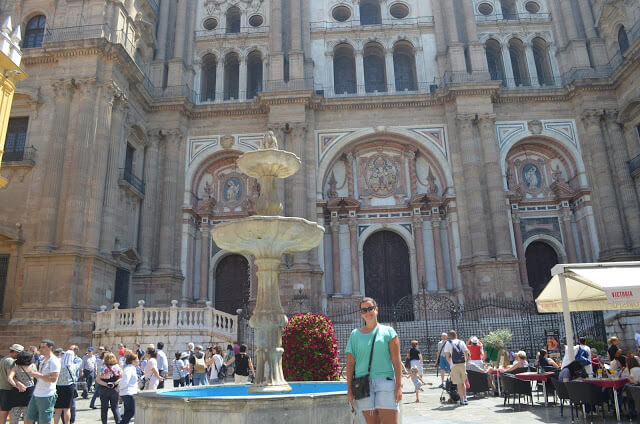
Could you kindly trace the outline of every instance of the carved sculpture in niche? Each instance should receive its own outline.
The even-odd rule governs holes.
[[[427,180],[429,184],[428,189],[428,193],[431,194],[436,194],[436,196],[439,192],[439,188],[436,183],[436,179],[432,172],[431,168],[430,167],[428,175]]]
[[[539,197],[540,194],[548,195],[550,192],[548,184],[547,165],[545,159],[518,159],[513,162],[513,164],[515,171],[514,175],[517,180],[517,187],[524,193]]]
[[[328,182],[328,187],[327,196],[330,200],[331,199],[338,197],[337,186],[337,180],[336,180],[334,172],[332,171],[330,178]]]
[[[365,182],[370,194],[377,197],[387,197],[396,193],[398,181],[398,168],[394,162],[389,156],[382,154],[377,154],[368,159],[365,170]]]
[[[526,187],[530,189],[537,189],[541,188],[542,181],[542,177],[540,171],[535,164],[527,163],[522,169],[522,178]]]
[[[246,185],[247,181],[246,177],[239,173],[235,172],[230,172],[228,173],[222,173],[218,174],[218,188],[219,198],[225,207],[232,208],[242,205],[242,201],[246,199]]]
[[[241,198],[242,194],[242,183],[239,179],[235,177],[230,177],[232,178],[227,179],[224,185],[223,194],[224,198],[226,202],[237,202]]]

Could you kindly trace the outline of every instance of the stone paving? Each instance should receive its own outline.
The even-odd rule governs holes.
[[[439,400],[442,390],[437,387],[439,380],[432,374],[425,377],[425,381],[433,383],[433,386],[424,386],[424,392],[420,392],[420,403],[415,403],[415,394],[411,391],[413,387],[409,379],[403,378],[404,397],[402,402],[403,416],[403,424],[414,424],[431,423],[435,424],[468,423],[496,424],[571,423],[571,414],[569,408],[565,407],[565,417],[560,417],[560,407],[556,406],[543,407],[534,394],[534,406],[516,405],[515,410],[512,406],[504,407],[502,398],[493,397],[479,398],[469,397],[469,406],[457,406],[449,404],[442,405]],[[88,400],[77,399],[77,424],[94,424],[100,422],[100,410],[90,410]],[[594,418],[594,423],[602,423],[611,424],[616,422],[615,417],[609,414],[604,421],[601,415]],[[110,412],[109,414],[109,424],[114,422]],[[623,417],[622,421],[628,421],[627,417]]]

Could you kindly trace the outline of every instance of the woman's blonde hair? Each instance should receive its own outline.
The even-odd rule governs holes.
[[[117,359],[115,355],[113,353],[109,352],[104,354],[104,364],[107,365],[113,365],[117,364]]]
[[[414,348],[418,346],[418,341],[416,340],[412,340],[411,343],[412,347],[414,347]]]
[[[520,351],[515,354],[521,359],[525,359],[525,360],[527,359],[526,352],[522,351]]]

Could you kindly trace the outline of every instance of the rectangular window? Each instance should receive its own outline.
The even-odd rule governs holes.
[[[136,150],[134,147],[127,143],[125,162],[125,172],[126,172],[132,175],[133,173],[133,162],[135,151]]]
[[[116,271],[115,287],[114,294],[114,302],[120,303],[119,309],[125,309],[129,307],[128,303],[129,297],[130,276],[130,272],[126,269],[118,268]]]
[[[29,117],[25,118],[10,118],[8,126],[3,156],[2,160],[6,162],[11,161],[19,161],[23,160],[27,133],[28,123]]]
[[[0,312],[2,312],[5,290],[7,283],[8,270],[9,260],[9,255],[0,255]]]

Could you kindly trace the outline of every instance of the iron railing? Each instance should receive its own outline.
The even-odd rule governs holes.
[[[25,150],[21,150],[8,152],[5,151],[2,156],[2,162],[19,162],[26,161],[35,162],[35,156],[36,148],[32,146],[23,148]]]
[[[129,184],[142,194],[145,195],[145,184],[142,180],[135,176],[131,170],[126,168],[120,168],[120,179],[127,182]]]
[[[553,19],[550,13],[515,13],[511,14],[503,14],[481,15],[483,14],[476,15],[476,24],[482,24],[509,23],[511,22],[518,23],[532,23],[549,22]]]
[[[226,32],[226,29],[222,28],[219,26],[212,30],[200,30],[196,31],[196,39],[221,38],[225,38],[257,36],[261,36],[265,35],[269,33],[269,26],[263,25],[258,27],[249,26],[241,27],[239,32]]]
[[[630,160],[629,165],[630,172],[634,177],[636,176],[640,176],[640,155],[636,155],[633,159]]]

